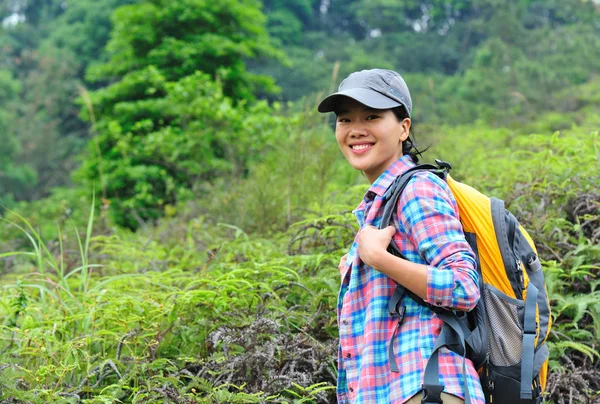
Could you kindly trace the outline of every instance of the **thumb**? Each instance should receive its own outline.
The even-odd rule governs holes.
[[[396,232],[396,228],[393,226],[389,226],[384,230],[388,231],[390,237],[392,237],[394,236]]]

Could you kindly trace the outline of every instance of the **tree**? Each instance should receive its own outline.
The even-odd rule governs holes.
[[[4,35],[0,35],[0,45],[4,54],[4,58],[0,63],[17,73],[16,77],[20,78],[25,73],[29,66],[21,62],[22,53],[35,50],[43,39],[47,37],[53,22],[64,10],[64,2],[59,0],[7,0],[0,5],[0,20],[5,27]]]
[[[205,72],[222,81],[226,94],[235,99],[253,99],[256,90],[277,91],[272,78],[266,76],[251,74],[246,71],[246,59],[271,58],[281,59],[283,55],[271,45],[265,26],[266,20],[256,0],[235,1],[185,0],[175,2],[166,0],[148,0],[138,5],[126,6],[117,9],[113,17],[114,30],[107,48],[111,61],[90,70],[89,79],[120,79],[128,74],[153,65],[170,81],[175,81],[199,70]]]
[[[299,45],[302,41],[302,33],[307,30],[310,26],[320,14],[317,5],[320,5],[320,1],[312,0],[294,0],[290,1],[280,0],[263,0],[263,7],[264,11],[267,16],[267,25],[269,33],[284,44],[294,44]]]
[[[135,4],[140,0],[105,0],[101,1],[87,0],[68,1],[63,12],[55,21],[47,39],[42,43],[41,47],[49,47],[68,51],[75,56],[73,61],[77,66],[77,78],[82,80],[86,69],[93,63],[105,62],[108,56],[105,50],[112,28],[111,16],[115,9],[125,5]]]
[[[34,52],[26,56],[34,67],[21,79],[22,89],[14,114],[15,118],[14,135],[18,138],[23,146],[15,158],[33,168],[37,174],[37,181],[30,186],[20,190],[21,199],[32,200],[39,199],[47,195],[52,187],[70,185],[70,177],[77,164],[74,157],[84,149],[88,136],[88,125],[79,118],[79,109],[75,102],[78,96],[81,83],[77,76],[78,64],[73,54],[63,49],[47,49],[43,52]]]
[[[84,71],[91,62],[105,60],[104,48],[108,41],[111,24],[110,13],[118,6],[131,3],[137,0],[106,0],[102,2],[91,1],[9,0],[0,9],[0,15],[7,19],[4,31],[0,33],[0,46],[4,52],[1,62],[21,83],[10,113],[13,124],[11,135],[18,139],[21,146],[10,156],[36,171],[36,182],[18,183],[18,189],[10,190],[19,199],[37,199],[48,195],[52,187],[69,185],[72,172],[76,166],[75,156],[82,152],[88,138],[89,124],[79,118],[79,107],[76,103],[83,81]]]
[[[19,151],[20,147],[18,140],[14,135],[14,114],[11,113],[14,107],[14,101],[18,93],[20,85],[12,76],[11,73],[5,70],[0,70],[0,203],[4,208],[8,205],[15,199],[20,199],[19,191],[23,188],[31,184],[35,179],[33,171],[29,166],[19,164],[15,161],[15,157]]]
[[[90,93],[90,105],[82,111],[90,120],[92,111],[97,119],[97,137],[90,142],[89,154],[78,176],[88,183],[95,182],[96,187],[111,204],[111,210],[117,223],[132,228],[163,215],[165,207],[191,195],[190,190],[200,182],[212,180],[219,176],[244,174],[248,160],[258,156],[269,134],[278,126],[270,108],[264,103],[255,103],[255,91],[274,91],[272,78],[248,73],[245,67],[247,60],[262,57],[281,57],[279,51],[271,45],[265,26],[265,18],[255,0],[225,0],[217,2],[206,0],[148,0],[138,5],[120,7],[113,16],[114,28],[107,49],[110,55],[108,62],[89,68],[88,78],[111,81],[110,85]]]

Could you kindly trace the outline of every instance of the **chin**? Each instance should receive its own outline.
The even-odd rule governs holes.
[[[367,171],[369,168],[370,167],[366,164],[356,163],[352,163],[351,161],[351,166],[356,170],[363,172]]]

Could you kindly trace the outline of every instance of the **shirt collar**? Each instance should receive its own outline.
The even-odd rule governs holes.
[[[375,195],[382,196],[384,195],[388,188],[397,177],[416,165],[413,161],[411,155],[404,155],[389,166],[387,170],[380,175],[377,179],[370,187],[365,195],[365,200],[370,200],[374,199]]]
[[[374,200],[376,196],[383,196],[389,187],[396,178],[408,170],[416,165],[413,161],[411,155],[404,155],[397,160],[391,165],[388,168],[385,172],[381,174],[375,182],[370,186],[361,202],[353,212],[356,215],[362,215],[368,203]]]

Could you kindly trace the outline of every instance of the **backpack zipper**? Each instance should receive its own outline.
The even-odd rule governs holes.
[[[523,299],[524,283],[524,279],[522,262],[518,259],[516,259],[516,261],[518,277],[520,292],[520,298]]]

